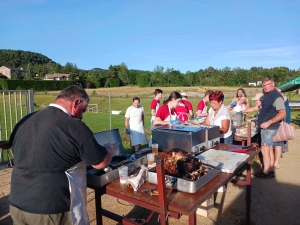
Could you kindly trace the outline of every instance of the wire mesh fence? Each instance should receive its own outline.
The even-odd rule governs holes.
[[[145,128],[147,136],[150,137],[151,133],[150,124],[151,115],[150,104],[154,96],[152,93],[138,92],[133,88],[129,89],[127,93],[120,93],[116,91],[108,92],[102,92],[100,90],[88,92],[90,96],[90,103],[88,107],[87,113],[84,113],[83,120],[90,128],[94,133],[112,129],[119,129],[123,141],[129,144],[129,137],[125,133],[125,114],[128,107],[132,105],[133,101],[133,97],[140,97],[140,103],[144,108],[145,124]],[[59,92],[34,92],[34,100],[22,97],[21,99],[17,96],[21,93],[16,94],[12,92],[1,95],[5,97],[0,102],[3,106],[8,103],[11,106],[5,108],[0,106],[1,113],[0,118],[1,122],[6,121],[1,127],[0,131],[2,140],[7,140],[16,122],[32,110],[37,111],[46,108],[49,104],[54,102],[58,93]],[[188,94],[188,100],[192,103],[195,114],[199,102],[204,96],[204,92],[188,91],[184,91]],[[230,91],[224,92],[225,98],[224,104],[229,104],[237,92]],[[257,89],[253,91],[248,91],[247,95],[251,106],[254,102],[250,99],[257,93]],[[165,99],[167,99],[171,91],[163,93],[163,98],[160,100],[162,105]],[[173,89],[180,92],[181,91],[175,88]],[[16,106],[23,106],[21,107],[16,109]]]

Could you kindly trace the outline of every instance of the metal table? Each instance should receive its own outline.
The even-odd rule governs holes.
[[[197,208],[222,186],[228,182],[234,183],[238,185],[246,186],[246,223],[250,224],[251,187],[251,161],[259,151],[259,149],[255,147],[248,149],[249,156],[232,174],[225,173],[221,173],[213,179],[197,192],[193,194],[187,193],[165,188],[165,179],[163,167],[163,159],[164,152],[160,152],[157,161],[157,171],[159,196],[146,196],[141,190],[157,186],[146,181],[139,190],[135,192],[130,188],[125,185],[120,184],[119,180],[116,180],[103,187],[94,187],[89,185],[87,186],[95,190],[96,219],[98,225],[102,224],[102,215],[124,224],[141,224],[121,216],[108,211],[102,208],[101,203],[101,195],[106,194],[132,203],[153,211],[152,212],[147,219],[146,222],[150,221],[151,218],[156,211],[159,215],[161,224],[168,224],[168,216],[178,219],[183,215],[187,215],[188,217],[189,224],[196,224],[196,212]],[[233,179],[236,174],[242,170],[245,165],[247,169],[246,179],[242,181]],[[236,145],[220,144],[217,148],[220,150],[228,150],[239,146]]]

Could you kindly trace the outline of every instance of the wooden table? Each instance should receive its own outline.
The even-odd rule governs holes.
[[[163,162],[162,158],[165,153],[160,152],[157,162],[158,185],[159,193],[159,197],[153,196],[148,196],[143,193],[142,190],[157,186],[146,181],[139,190],[135,192],[130,188],[116,180],[103,187],[98,187],[88,186],[95,190],[96,214],[97,225],[102,224],[102,215],[124,224],[140,224],[136,222],[110,212],[102,208],[101,203],[101,195],[106,194],[132,203],[153,211],[146,220],[147,223],[151,218],[151,217],[155,212],[159,213],[160,220],[161,224],[168,224],[168,216],[179,219],[183,215],[188,215],[189,224],[196,224],[196,212],[197,208],[222,186],[228,182],[232,182],[238,185],[246,186],[246,223],[250,224],[251,185],[251,166],[250,168],[251,161],[259,151],[259,149],[253,147],[248,150],[249,157],[231,174],[225,173],[221,173],[218,175],[197,192],[193,194],[191,194],[170,189],[166,189],[165,185],[165,179],[163,167]],[[238,180],[232,179],[245,165],[247,168],[246,180]],[[238,147],[235,145],[221,144],[215,148],[219,150],[229,150]]]

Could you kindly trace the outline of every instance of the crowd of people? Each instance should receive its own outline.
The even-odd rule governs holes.
[[[74,85],[61,91],[54,103],[50,104],[46,109],[29,114],[19,121],[14,128],[9,141],[14,155],[14,167],[11,179],[11,189],[9,200],[11,216],[15,224],[89,224],[85,206],[86,181],[85,172],[86,166],[91,166],[97,169],[105,168],[111,161],[114,150],[113,145],[109,143],[102,145],[98,144],[92,132],[81,120],[90,100],[86,91],[78,86]],[[288,100],[275,86],[274,80],[266,77],[262,82],[263,89],[261,93],[257,93],[254,98],[255,106],[250,108],[248,99],[244,90],[240,88],[228,106],[224,105],[224,95],[222,91],[206,91],[204,97],[197,106],[196,118],[204,117],[203,125],[216,125],[220,127],[220,139],[221,143],[229,144],[233,143],[233,128],[230,111],[246,113],[257,111],[257,132],[262,154],[262,170],[252,174],[260,178],[271,178],[276,176],[274,170],[279,168],[279,159],[281,155],[283,146],[287,144],[283,142],[274,142],[273,138],[277,132],[281,121],[290,122]],[[193,108],[186,93],[172,92],[161,106],[160,100],[164,91],[160,89],[155,89],[154,98],[151,103],[151,127],[163,125],[184,123],[194,117]],[[144,109],[140,104],[140,98],[134,96],[132,105],[126,110],[125,119],[126,132],[130,135],[131,144],[134,152],[139,150],[141,144],[147,144],[144,125]]]
[[[174,90],[162,104],[160,102],[163,92],[160,88],[154,91],[154,98],[151,103],[151,129],[155,126],[159,126],[167,124],[179,124],[186,123],[192,119],[196,119],[204,125],[215,125],[220,127],[220,143],[233,144],[234,140],[233,126],[231,116],[232,113],[248,115],[248,113],[256,111],[257,125],[256,135],[254,136],[252,141],[257,143],[261,146],[262,160],[262,170],[253,174],[254,176],[262,178],[271,178],[275,176],[274,170],[279,168],[279,162],[282,152],[287,151],[287,142],[273,142],[273,136],[277,133],[280,123],[283,119],[289,123],[290,121],[290,111],[287,98],[284,94],[280,93],[280,89],[276,88],[273,78],[265,78],[262,83],[262,93],[257,93],[253,99],[255,102],[253,107],[250,107],[250,102],[244,89],[240,87],[237,91],[235,96],[228,105],[224,105],[224,92],[208,90],[204,93],[204,98],[199,101],[194,115],[192,103],[188,99],[187,93],[183,92],[179,93]],[[145,143],[145,133],[143,133],[139,146]],[[148,145],[151,146],[151,137]],[[138,150],[135,146],[134,152]],[[125,123],[127,129],[127,123]]]

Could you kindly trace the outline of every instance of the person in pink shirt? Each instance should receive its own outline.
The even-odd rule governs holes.
[[[156,115],[157,112],[160,106],[160,100],[162,97],[163,91],[160,89],[155,89],[154,93],[155,97],[154,98],[151,102],[150,106],[151,112],[151,130],[153,127],[153,123],[155,119]]]
[[[209,95],[214,92],[211,90],[206,90],[204,97],[204,99],[203,99],[198,103],[197,110],[197,117],[204,117],[208,115],[207,104],[207,103],[209,100]]]
[[[183,93],[180,93],[182,97],[182,100],[175,109],[175,111],[177,115],[177,119],[182,122],[187,122],[189,119],[189,115],[192,119],[193,117],[193,107],[191,103],[187,100],[187,94],[185,92],[181,92]]]
[[[182,96],[177,92],[175,91],[171,93],[169,97],[164,103],[158,110],[154,121],[154,126],[159,126],[167,124],[176,124],[180,122],[181,121],[177,120],[177,116],[175,110],[175,109],[178,105],[182,99]]]
[[[155,89],[154,94],[155,96],[153,100],[152,100],[150,104],[151,116],[151,123],[150,121],[151,130],[152,130],[154,125],[153,125],[156,115],[157,112],[160,106],[160,100],[162,97],[163,91],[160,89]],[[149,147],[152,147],[152,135],[149,140]]]

